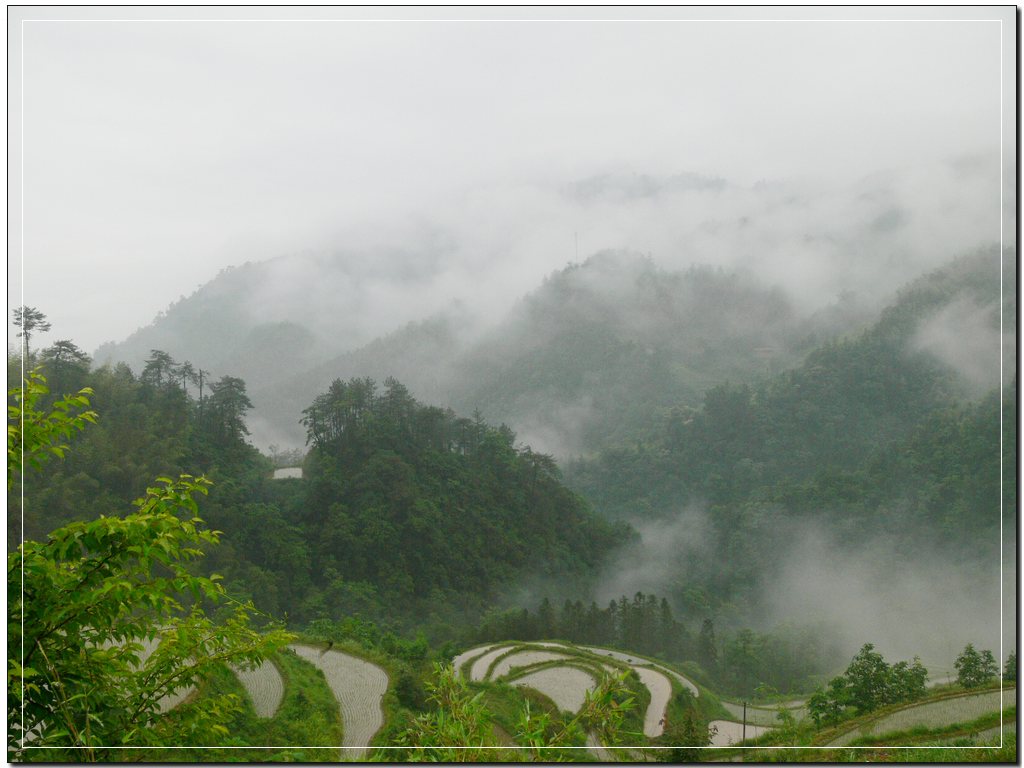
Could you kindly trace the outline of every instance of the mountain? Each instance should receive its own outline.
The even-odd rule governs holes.
[[[566,482],[609,518],[627,521],[643,533],[642,563],[627,570],[631,580],[697,611],[711,605],[743,616],[766,604],[788,615],[825,614],[850,627],[898,606],[929,613],[934,628],[974,611],[972,620],[998,627],[999,602],[991,597],[997,583],[1001,525],[1012,532],[1016,505],[1015,396],[1012,356],[1000,381],[1000,347],[1013,349],[1015,300],[1011,292],[1000,298],[1000,253],[986,248],[911,282],[870,327],[816,347],[801,363],[774,376],[710,388],[698,407],[674,407],[643,440],[607,448],[592,457],[565,464]]]
[[[334,379],[360,376],[400,378],[420,399],[468,413],[479,410],[487,421],[508,423],[533,448],[561,456],[583,453],[632,438],[650,427],[663,412],[678,404],[698,405],[704,390],[719,383],[760,377],[793,363],[818,342],[861,320],[863,314],[852,301],[831,306],[810,318],[801,318],[781,289],[766,286],[749,275],[707,267],[676,271],[661,270],[650,258],[630,252],[608,250],[553,274],[488,331],[472,338],[465,319],[449,312],[404,328],[359,349],[270,384],[255,383],[251,388],[254,406],[253,431],[277,436],[276,441],[294,443],[303,437],[297,425],[302,406]]]
[[[434,616],[478,613],[500,596],[529,579],[549,579],[567,589],[584,590],[608,554],[632,536],[628,527],[597,518],[585,501],[562,485],[559,471],[551,458],[515,446],[513,432],[417,402],[402,383],[389,378],[381,388],[365,378],[335,383],[314,398],[306,413],[312,438],[301,481],[274,481],[263,478],[235,479],[236,487],[210,493],[205,520],[225,532],[224,546],[211,555],[211,567],[251,594],[262,609],[301,621],[357,614],[383,621],[424,626]]]
[[[160,313],[149,326],[138,329],[122,342],[104,344],[94,353],[95,362],[125,362],[138,372],[153,349],[163,350],[179,361],[188,360],[218,376],[227,374],[243,378],[252,385],[266,385],[373,341],[382,328],[396,328],[404,321],[422,316],[415,304],[415,297],[430,294],[431,283],[447,247],[425,236],[416,250],[387,247],[354,247],[326,252],[298,253],[224,269],[212,280]]]

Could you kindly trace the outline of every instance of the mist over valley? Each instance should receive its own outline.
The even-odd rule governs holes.
[[[1003,72],[1016,43],[1006,9],[830,12],[665,9],[622,20],[535,9],[454,19],[439,7],[414,20],[401,9],[252,10],[118,17],[89,8],[80,19],[21,9],[13,160],[22,209],[12,219],[8,329],[9,759],[54,762],[170,759],[218,761],[489,761],[926,760],[1016,760],[1018,482],[1016,81]]]

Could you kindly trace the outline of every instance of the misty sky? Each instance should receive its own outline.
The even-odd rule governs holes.
[[[55,326],[48,339],[71,337],[89,352],[106,340],[120,340],[229,264],[339,246],[354,232],[416,232],[416,223],[442,221],[458,232],[485,228],[490,240],[532,226],[529,195],[494,193],[499,188],[555,187],[604,173],[705,174],[742,185],[799,179],[855,182],[874,173],[967,157],[999,157],[1002,26],[997,21],[573,20],[459,21],[427,20],[54,20],[73,11],[56,8],[47,20],[13,21],[9,31],[15,52],[23,34],[24,113],[12,102],[9,256],[17,278],[20,216],[19,115],[24,121],[24,232],[25,302],[46,311]],[[523,286],[568,262],[576,222],[568,216],[544,223],[564,249],[537,242]],[[496,277],[515,269],[493,249],[479,247],[472,275],[522,289]],[[604,231],[585,238],[580,250],[633,244]],[[990,184],[980,205],[998,208],[999,190]],[[1013,21],[1007,8],[973,16]],[[503,207],[501,213],[470,203],[478,198]],[[18,280],[11,280],[9,302],[19,304]],[[16,99],[18,66],[13,66],[12,99]]]

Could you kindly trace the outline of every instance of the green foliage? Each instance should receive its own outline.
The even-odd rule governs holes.
[[[891,704],[914,701],[922,697],[926,690],[927,671],[916,656],[911,663],[902,661],[890,666],[871,644],[865,644],[851,661],[844,674],[829,681],[827,689],[818,688],[808,701],[808,712],[818,727],[831,726],[854,714],[860,715]]]
[[[238,703],[230,696],[210,699],[184,713],[162,718],[159,701],[174,691],[198,684],[210,665],[225,661],[256,664],[291,638],[279,629],[262,634],[249,627],[252,605],[236,604],[218,626],[205,617],[201,602],[219,603],[229,599],[218,579],[194,575],[190,568],[206,546],[218,543],[218,533],[204,528],[194,496],[207,492],[208,481],[183,475],[178,481],[162,478],[137,502],[138,510],[122,519],[110,517],[67,525],[50,533],[45,542],[26,541],[8,557],[8,752],[17,759],[58,760],[107,760],[116,754],[116,747],[185,743],[215,744],[227,734],[222,723],[233,715]],[[91,412],[72,414],[70,409],[89,406],[85,395],[59,402],[51,414],[35,411],[35,400],[45,392],[45,380],[34,375],[26,381],[24,393],[9,393],[18,405],[9,407],[9,420],[25,427],[14,429],[15,444],[24,439],[28,467],[36,466],[39,454],[61,446],[59,441],[83,426]],[[12,453],[9,423],[9,484],[21,476],[20,450]],[[156,645],[147,656],[144,652],[146,642]]]
[[[23,348],[24,357],[27,362],[32,360],[29,345],[31,335],[37,331],[46,332],[51,329],[51,325],[42,312],[35,308],[22,305],[13,310],[14,316],[13,324],[22,330],[16,335],[24,339]]]
[[[286,649],[270,657],[284,678],[284,696],[276,713],[270,718],[258,718],[246,692],[236,675],[224,664],[211,667],[206,680],[195,698],[184,703],[172,713],[187,712],[194,706],[201,706],[206,700],[229,696],[236,697],[240,705],[224,726],[230,734],[212,749],[169,750],[151,749],[134,751],[128,755],[137,760],[201,762],[335,762],[339,757],[338,747],[343,737],[338,703],[327,684],[322,672],[312,665],[301,660],[290,650]]]
[[[676,620],[666,599],[637,592],[631,601],[625,595],[602,610],[593,602],[585,609],[582,602],[565,600],[558,617],[550,600],[546,596],[533,614],[527,609],[490,610],[483,618],[473,637],[474,642],[490,642],[512,637],[524,641],[559,638],[582,644],[593,644],[630,649],[640,654],[656,655],[671,659],[683,659],[690,649],[690,636],[685,626]]]
[[[713,621],[709,618],[703,621],[697,641],[697,660],[706,670],[713,671],[717,667],[718,661],[718,653],[714,630]]]
[[[822,344],[792,369],[758,381],[745,377],[707,387],[702,404],[679,400],[662,408],[653,427],[564,467],[567,484],[593,502],[599,515],[624,521],[679,520],[679,510],[691,504],[707,511],[708,529],[698,553],[679,558],[680,570],[669,576],[680,586],[666,597],[689,613],[741,616],[755,609],[762,586],[781,574],[796,531],[806,531],[809,523],[837,534],[850,548],[878,536],[902,551],[936,551],[957,561],[991,562],[999,557],[999,517],[990,511],[1002,507],[1009,523],[1016,491],[1014,384],[1002,388],[996,380],[988,393],[966,396],[954,374],[935,357],[914,345],[920,324],[954,301],[973,301],[986,306],[999,294],[998,259],[988,252],[970,256],[913,283],[872,327]],[[734,689],[763,680],[743,679],[721,681]],[[1000,457],[1000,419],[1006,435],[1004,456]]]
[[[571,583],[592,575],[600,558],[616,544],[619,530],[595,518],[582,500],[560,485],[557,468],[551,458],[514,445],[515,435],[506,427],[495,427],[416,402],[401,383],[389,378],[382,391],[368,378],[335,383],[304,412],[312,449],[305,465],[304,496],[289,524],[311,551],[305,561],[314,588],[292,614],[306,620],[356,614],[375,619],[437,612],[447,605],[480,606],[511,580],[524,573],[566,579]],[[262,567],[278,567],[276,563],[254,561]]]
[[[67,441],[74,433],[83,429],[87,424],[96,422],[97,414],[88,409],[93,391],[85,387],[76,395],[63,398],[53,403],[50,410],[40,410],[39,402],[49,391],[45,378],[37,371],[27,372],[24,385],[8,390],[8,416],[7,437],[8,463],[7,482],[8,490],[12,489],[17,478],[23,475],[23,458],[31,469],[40,469],[45,462],[54,457],[63,458],[68,447]]]
[[[501,762],[525,760],[550,762],[573,759],[572,755],[560,748],[581,744],[586,733],[594,733],[604,745],[613,745],[622,741],[624,717],[634,708],[635,702],[624,677],[606,679],[593,691],[589,692],[580,711],[572,718],[562,718],[545,711],[535,711],[528,700],[520,712],[513,737],[518,747],[514,748],[501,744],[495,732],[494,717],[485,704],[485,690],[473,691],[463,677],[448,665],[435,664],[433,680],[427,682],[428,700],[435,708],[414,718],[404,730],[396,736],[394,743],[408,749],[380,751],[376,759],[391,761],[468,762]]]
[[[958,656],[954,663],[957,673],[957,683],[968,689],[981,686],[998,676],[998,666],[991,651],[987,650],[978,651],[969,643]]]
[[[422,662],[428,658],[430,647],[424,635],[420,632],[413,639],[402,637],[372,622],[357,616],[349,616],[339,620],[321,619],[310,622],[304,634],[317,641],[339,642],[350,641],[364,648],[374,650],[389,657],[410,663]]]
[[[210,396],[208,383],[203,402],[193,400],[194,390],[186,391],[178,364],[162,378],[162,385],[138,380],[127,366],[105,367],[90,371],[85,364],[61,363],[49,348],[42,354],[39,369],[51,391],[60,392],[87,388],[91,407],[104,415],[93,427],[79,435],[74,449],[60,463],[49,465],[45,479],[28,477],[22,485],[24,504],[20,493],[9,498],[8,533],[16,541],[22,537],[19,523],[24,517],[24,537],[40,538],[53,528],[74,520],[91,519],[118,509],[127,509],[133,500],[143,494],[154,476],[174,477],[188,471],[205,474],[217,482],[205,510],[211,522],[227,502],[241,493],[254,495],[248,475],[268,472],[257,451],[245,443],[243,434],[220,430],[216,409],[207,408]],[[61,415],[60,407],[69,407],[67,418],[83,409],[67,396],[63,402],[39,387],[39,380],[31,379],[25,391],[32,402],[25,419],[30,422],[32,413]],[[66,440],[54,441],[59,448]],[[8,405],[17,403],[12,395]],[[32,440],[31,424],[27,440]],[[20,374],[11,383],[17,385]]]
[[[1016,681],[1017,675],[1017,660],[1015,651],[1011,651],[1007,658],[1004,668],[1003,676],[1003,680],[1012,682]]]
[[[262,634],[249,626],[252,606],[237,604],[222,625],[213,625],[197,602],[185,605],[184,596],[216,603],[228,598],[217,580],[193,575],[187,565],[201,555],[201,547],[217,542],[217,533],[203,529],[193,495],[205,492],[205,481],[183,476],[179,481],[161,479],[162,486],[151,488],[135,515],[72,524],[51,533],[46,543],[28,541],[8,557],[9,631],[8,688],[9,748],[18,749],[23,738],[35,757],[65,755],[83,759],[106,759],[112,747],[169,743],[214,743],[222,734],[220,723],[233,710],[230,700],[212,701],[196,718],[182,722],[160,718],[160,698],[176,690],[197,684],[208,666],[217,662],[257,663],[291,638],[279,629]],[[142,658],[143,641],[158,643],[149,658]],[[53,747],[55,751],[35,752],[40,747]]]
[[[680,720],[668,724],[663,735],[659,739],[657,743],[672,747],[669,749],[652,750],[653,755],[658,761],[676,764],[700,762],[703,753],[700,748],[709,746],[717,731],[717,727],[708,725],[694,709],[688,709]]]

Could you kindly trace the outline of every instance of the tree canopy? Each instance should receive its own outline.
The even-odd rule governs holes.
[[[244,665],[259,663],[292,637],[279,629],[259,631],[252,627],[253,605],[232,601],[216,576],[197,576],[190,565],[220,538],[198,515],[196,495],[206,494],[207,480],[184,475],[177,480],[162,478],[136,503],[137,511],[122,518],[102,516],[92,521],[75,522],[51,532],[44,542],[27,540],[8,556],[8,751],[15,759],[101,761],[128,756],[118,749],[187,743],[213,745],[227,735],[222,724],[239,705],[232,695],[206,698],[183,713],[162,714],[160,701],[172,692],[197,684],[211,665],[226,661]],[[40,467],[46,454],[63,455],[65,439],[96,417],[88,408],[88,391],[55,403],[53,412],[36,411],[36,400],[46,391],[44,378],[32,373],[23,388],[9,391],[8,432],[9,488],[21,478],[23,447],[28,468]],[[207,617],[202,605],[228,603],[227,618],[217,624]]]

